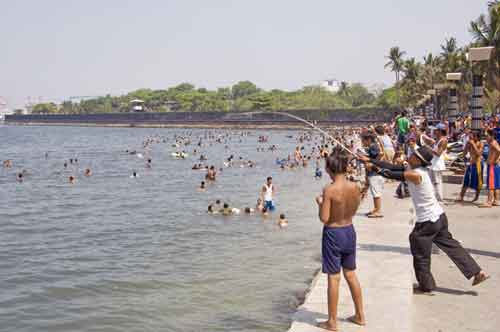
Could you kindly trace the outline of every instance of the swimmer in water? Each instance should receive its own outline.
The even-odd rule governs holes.
[[[215,181],[216,179],[216,171],[214,166],[212,164],[209,169],[206,175],[206,179],[210,181]]]
[[[18,182],[23,182],[24,178],[23,173],[21,172],[17,174],[16,178]]]
[[[278,222],[279,227],[283,228],[288,226],[288,221],[285,216],[285,214],[280,214]]]
[[[84,174],[86,177],[90,177],[92,174],[92,173],[90,169],[91,168],[86,168],[84,172]]]
[[[244,212],[249,215],[253,213],[255,210],[249,207],[245,207]]]
[[[322,178],[322,172],[320,168],[318,167],[317,166],[315,173],[315,179],[317,179],[318,180]]]
[[[210,214],[216,214],[219,212],[215,210],[214,209],[212,204],[210,204],[209,206],[208,204],[207,213]]]
[[[204,192],[206,190],[206,186],[205,181],[201,181],[200,187],[198,189],[199,192]]]
[[[269,214],[268,211],[267,207],[264,207],[261,212],[262,212],[262,216],[265,218],[267,218]]]
[[[132,176],[131,174],[130,178],[138,178],[139,176],[136,171],[133,171]]]
[[[233,211],[232,212],[232,208],[230,208],[228,203],[224,203],[222,211],[222,213],[225,217],[226,216],[232,215]]]
[[[64,162],[64,168],[67,168],[68,165],[67,162]]]
[[[76,179],[75,178],[72,174],[70,177],[69,175],[69,183],[71,184],[75,184]]]
[[[258,198],[257,200],[256,207],[256,211],[262,212],[262,211],[264,208],[264,206],[261,198]]]
[[[149,157],[146,164],[146,168],[151,168],[152,166],[152,159],[150,158]]]

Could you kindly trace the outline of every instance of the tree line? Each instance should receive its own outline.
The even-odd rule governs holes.
[[[387,61],[385,67],[395,73],[395,84],[392,92],[396,97],[396,102],[403,107],[415,107],[419,101],[426,95],[428,90],[433,90],[436,84],[446,84],[446,73],[462,73],[462,80],[458,83],[459,101],[462,110],[466,110],[472,90],[472,73],[485,74],[484,93],[485,91],[484,106],[486,112],[496,112],[500,105],[500,1],[489,1],[487,5],[487,12],[481,15],[475,20],[469,23],[469,31],[472,37],[470,43],[460,46],[455,37],[447,38],[440,46],[440,54],[428,53],[419,60],[414,57],[408,57],[405,51],[401,50],[398,46],[392,47],[386,57]],[[472,65],[466,56],[470,48],[492,46],[494,50],[491,60],[487,63],[477,63]]]
[[[146,111],[155,112],[167,112],[171,111],[192,112],[219,111],[227,112],[232,111],[275,110],[357,108],[375,106],[390,106],[391,102],[385,95],[370,90],[360,83],[349,84],[345,82],[340,82],[337,92],[331,92],[320,86],[307,86],[295,91],[287,91],[276,89],[267,91],[258,87],[250,81],[240,81],[232,86],[213,90],[198,88],[189,83],[183,83],[167,89],[140,89],[121,96],[104,96],[77,102],[65,101],[58,105],[51,103],[42,103],[34,105],[32,113],[46,113],[76,114],[97,113],[126,112],[131,110],[130,102],[135,99],[143,100]]]

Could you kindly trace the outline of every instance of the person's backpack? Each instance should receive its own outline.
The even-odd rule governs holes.
[[[396,190],[396,196],[400,199],[407,198],[405,197],[410,197],[410,195],[407,184],[405,182],[401,182],[398,186]]]

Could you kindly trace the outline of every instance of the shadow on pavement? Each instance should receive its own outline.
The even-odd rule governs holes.
[[[478,296],[478,293],[475,291],[465,291],[447,288],[439,287],[438,287],[433,290],[433,291],[437,293],[442,293],[452,295],[461,295]]]
[[[411,255],[410,249],[408,247],[392,246],[388,245],[372,244],[364,244],[360,243],[358,246],[358,250],[374,252],[387,252],[398,253],[406,255]],[[496,252],[486,251],[477,249],[465,248],[470,254],[495,258],[500,258],[500,253]]]

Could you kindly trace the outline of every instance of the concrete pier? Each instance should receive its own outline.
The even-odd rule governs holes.
[[[412,205],[410,199],[400,200],[394,197],[395,184],[386,184],[383,200],[384,219],[369,219],[363,216],[372,204],[370,196],[364,202],[355,221],[358,236],[357,271],[362,287],[367,326],[361,328],[345,320],[355,312],[346,281],[341,281],[338,319],[338,330],[349,332],[389,332],[393,331],[402,332],[453,332],[457,331],[492,332],[500,331],[500,288],[497,282],[500,272],[500,242],[497,237],[500,226],[500,207],[489,209],[480,209],[474,204],[457,204],[453,202],[460,189],[458,185],[449,184],[445,185],[445,197],[449,198],[444,205],[449,221],[450,230],[456,239],[462,242],[483,269],[491,275],[491,279],[476,287],[471,287],[471,281],[466,280],[450,259],[442,252],[432,257],[432,270],[438,286],[433,295],[413,295],[412,286],[415,281],[409,245],[408,236],[412,229],[410,208]],[[316,278],[303,305],[298,308],[289,332],[325,331],[316,327],[317,322],[327,319],[327,283],[326,276],[320,273]],[[480,202],[485,200],[482,194]],[[466,198],[471,199],[472,193]]]

